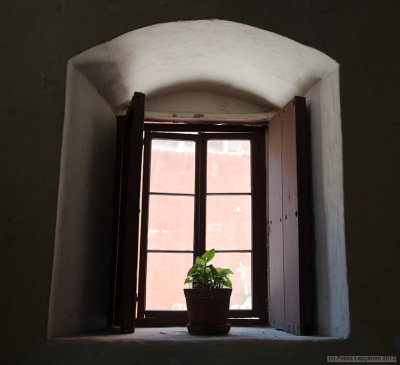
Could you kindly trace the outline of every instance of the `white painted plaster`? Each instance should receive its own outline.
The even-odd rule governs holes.
[[[161,112],[182,112],[193,113],[205,111],[208,113],[216,113],[220,114],[225,113],[233,114],[237,113],[244,114],[248,114],[261,113],[265,111],[261,103],[259,105],[255,104],[253,99],[249,101],[232,95],[224,94],[224,90],[217,92],[211,92],[195,90],[191,91],[183,91],[170,94],[151,97],[146,100],[146,110]]]
[[[274,110],[285,105],[294,96],[307,94],[312,128],[313,185],[316,239],[317,300],[318,334],[333,336],[348,336],[349,322],[346,263],[344,241],[341,128],[338,78],[338,64],[330,58],[318,51],[276,34],[242,24],[216,20],[206,20],[159,24],[130,32],[75,56],[71,61],[81,74],[69,66],[62,158],[56,240],[56,248],[49,322],[49,334],[67,335],[89,327],[100,327],[107,320],[103,305],[96,320],[80,325],[73,306],[84,307],[84,295],[80,292],[79,300],[62,302],[63,290],[70,300],[74,291],[83,289],[79,282],[79,270],[70,277],[67,270],[68,255],[80,256],[91,231],[99,229],[95,222],[81,223],[78,206],[87,207],[79,198],[86,198],[81,181],[81,175],[90,164],[89,156],[75,154],[75,146],[85,146],[81,153],[90,155],[99,135],[94,127],[107,134],[99,145],[107,148],[96,152],[104,159],[106,151],[112,155],[112,114],[100,94],[115,112],[126,106],[135,90],[147,94],[146,109],[162,112],[202,112],[226,114],[235,113],[257,113]],[[104,200],[104,191],[93,189],[91,199]],[[109,178],[112,174],[113,164],[109,161],[101,172]],[[79,262],[71,260],[71,264],[79,266]],[[80,158],[77,167],[72,163]],[[109,184],[107,194],[113,190]],[[75,199],[75,204],[65,205]],[[69,321],[69,315],[73,318],[72,325]]]
[[[105,326],[108,312],[108,287],[107,283],[110,279],[110,253],[112,238],[112,203],[115,133],[115,118],[109,107],[93,86],[69,62],[67,72],[67,81],[65,115],[62,147],[54,258],[48,327],[48,337],[79,333]]]
[[[79,69],[104,97],[114,110],[126,106],[129,102],[134,91],[140,91],[146,93],[149,102],[153,96],[172,94],[178,91],[196,91],[200,89],[236,96],[242,99],[253,100],[254,104],[266,110],[282,107],[295,95],[303,95],[311,86],[331,73],[337,65],[335,61],[319,51],[305,46],[277,34],[246,25],[228,21],[214,20],[199,20],[158,24],[132,31],[107,42],[94,47],[74,57],[71,62]]]
[[[306,93],[311,126],[313,199],[315,235],[315,253],[317,309],[317,325],[318,333],[324,335],[348,335],[350,330],[349,325],[349,312],[344,224],[343,187],[342,158],[342,138],[340,118],[339,70],[337,68],[333,73],[318,83]]]

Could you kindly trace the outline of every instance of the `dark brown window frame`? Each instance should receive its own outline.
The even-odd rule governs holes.
[[[220,125],[198,125],[153,123],[145,123],[144,128],[145,132],[144,147],[142,197],[142,212],[141,225],[138,306],[136,324],[142,326],[183,325],[187,323],[187,316],[186,311],[165,311],[145,310],[147,249],[148,211],[151,153],[151,140],[157,138],[191,140],[196,142],[196,184],[194,197],[195,201],[195,226],[193,254],[193,259],[205,251],[205,217],[206,187],[206,144],[208,140],[217,139],[245,139],[251,142],[251,181],[252,211],[252,298],[253,308],[249,310],[230,310],[230,322],[235,325],[267,325],[267,245],[266,222],[266,159],[265,138],[266,126]],[[198,134],[184,134],[178,132],[195,132]],[[233,250],[237,252],[242,250]]]
[[[268,317],[263,324],[267,322],[273,327],[284,330],[295,335],[310,335],[313,331],[313,253],[313,219],[311,185],[310,131],[305,98],[296,96],[289,102],[268,121],[268,168],[259,169],[267,178],[257,179],[257,189],[265,192],[268,185],[268,216],[266,240],[261,252],[268,251],[268,278],[257,280],[257,285],[268,287]],[[127,114],[118,120],[117,125],[114,222],[115,244],[112,275],[116,278],[110,290],[110,324],[118,324],[122,333],[133,333],[135,329],[137,288],[138,228],[140,224],[140,194],[141,190],[143,130],[152,131],[202,131],[225,132],[228,128],[231,132],[244,133],[258,130],[261,143],[257,145],[256,155],[265,159],[264,133],[266,125],[252,123],[251,127],[240,124],[224,123],[187,125],[164,122],[162,126],[152,123],[144,124],[144,94],[135,92]],[[174,312],[164,317],[145,318],[144,325],[172,325],[186,322],[182,312]],[[266,214],[265,210],[260,210],[259,221],[263,222]],[[264,255],[255,255],[256,260],[264,260]],[[266,199],[257,199],[256,203],[265,204]],[[245,325],[246,321],[232,320]]]

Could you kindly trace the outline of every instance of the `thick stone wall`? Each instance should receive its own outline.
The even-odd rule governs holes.
[[[37,2],[3,1],[0,6],[0,64],[2,72],[0,107],[0,208],[1,276],[1,362],[7,364],[33,363],[44,364],[174,363],[195,364],[218,358],[223,363],[294,363],[321,364],[331,354],[399,354],[400,317],[398,313],[400,303],[398,259],[399,255],[400,229],[396,209],[400,204],[398,157],[400,153],[400,124],[398,116],[400,75],[398,70],[400,35],[398,28],[400,3],[396,1],[218,1],[189,2],[156,0],[148,1],[80,1],[42,0]],[[86,341],[59,342],[46,340],[46,334],[56,219],[67,60],[85,49],[137,28],[161,22],[207,18],[217,18],[241,22],[275,32],[326,53],[340,64],[340,82],[343,146],[346,241],[351,329],[348,340],[320,342],[244,341],[236,344],[223,342],[165,343],[124,341],[117,344]]]

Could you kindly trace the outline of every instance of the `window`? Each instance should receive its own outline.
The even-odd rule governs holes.
[[[135,331],[136,303],[138,299],[138,323],[154,325],[186,323],[183,313],[184,304],[165,303],[144,293],[155,288],[157,260],[164,255],[163,261],[175,259],[183,280],[186,271],[195,256],[214,246],[222,263],[224,257],[251,257],[252,276],[250,300],[235,307],[235,299],[231,308],[231,317],[257,317],[261,323],[296,334],[310,334],[312,306],[312,224],[310,166],[307,117],[304,97],[296,97],[270,120],[268,131],[268,169],[266,177],[265,160],[265,134],[255,127],[233,126],[228,129],[218,125],[203,127],[183,126],[178,131],[175,125],[147,126],[143,170],[141,169],[144,119],[144,94],[136,93],[122,125],[121,138],[121,163],[117,164],[117,202],[120,218],[117,227],[118,244],[114,324],[118,323],[123,333]],[[228,239],[232,226],[227,225],[227,230],[223,231],[224,223],[218,215],[227,216],[222,210],[229,208],[248,213],[240,220],[251,226],[251,250],[248,241],[249,233],[244,233],[243,243]],[[239,151],[245,156],[247,147],[250,164],[231,174],[244,177],[240,185],[232,184],[233,180],[222,177],[232,166],[228,163],[221,164],[221,172],[217,168],[217,153],[233,155]],[[173,165],[162,174],[152,164],[157,153],[163,158],[172,153],[181,154],[184,170]],[[172,218],[156,211],[161,207],[167,207],[185,227],[173,233]],[[139,298],[136,297],[139,226],[141,217],[141,248]],[[140,218],[141,175],[143,175],[143,210]],[[165,169],[166,165],[161,164],[158,169]],[[246,232],[246,224],[239,228]],[[184,180],[177,177],[185,174]]]
[[[212,248],[216,248],[215,266],[230,267],[235,273],[231,278],[233,282],[230,316],[235,323],[266,323],[267,306],[266,287],[267,261],[266,252],[265,184],[258,183],[265,180],[265,127],[243,127],[234,129],[229,127],[218,127],[219,132],[207,130],[207,126],[174,126],[174,132],[165,130],[163,125],[145,125],[141,235],[137,324],[187,324],[186,304],[183,294],[183,283],[187,271],[197,256]]]

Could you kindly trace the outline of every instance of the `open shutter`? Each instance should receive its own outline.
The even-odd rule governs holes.
[[[138,245],[140,210],[141,172],[142,156],[144,113],[144,108],[145,94],[135,92],[124,122],[122,154],[120,208],[119,246],[118,247],[118,296],[117,300],[119,313],[118,320],[121,332],[124,333],[133,333],[135,329],[137,273]]]
[[[272,118],[269,127],[269,271],[269,313],[270,325],[297,335],[309,334],[311,330],[311,269],[312,238],[311,184],[307,116],[305,98],[301,97],[296,97],[290,102]]]
[[[283,269],[283,240],[282,207],[282,171],[281,130],[281,109],[271,120],[268,129],[268,173],[269,233],[269,296],[268,294],[269,302],[268,308],[269,312],[269,322],[271,326],[280,329],[284,329],[284,292]]]
[[[117,275],[118,259],[117,255],[118,253],[119,231],[120,211],[121,178],[122,162],[123,131],[125,117],[116,117],[115,160],[114,180],[113,205],[113,238],[112,253],[111,276],[114,280],[110,280],[110,308],[108,322],[108,326],[110,327],[119,322],[119,311],[116,310],[117,306],[119,309],[119,297],[117,294],[119,276]]]

